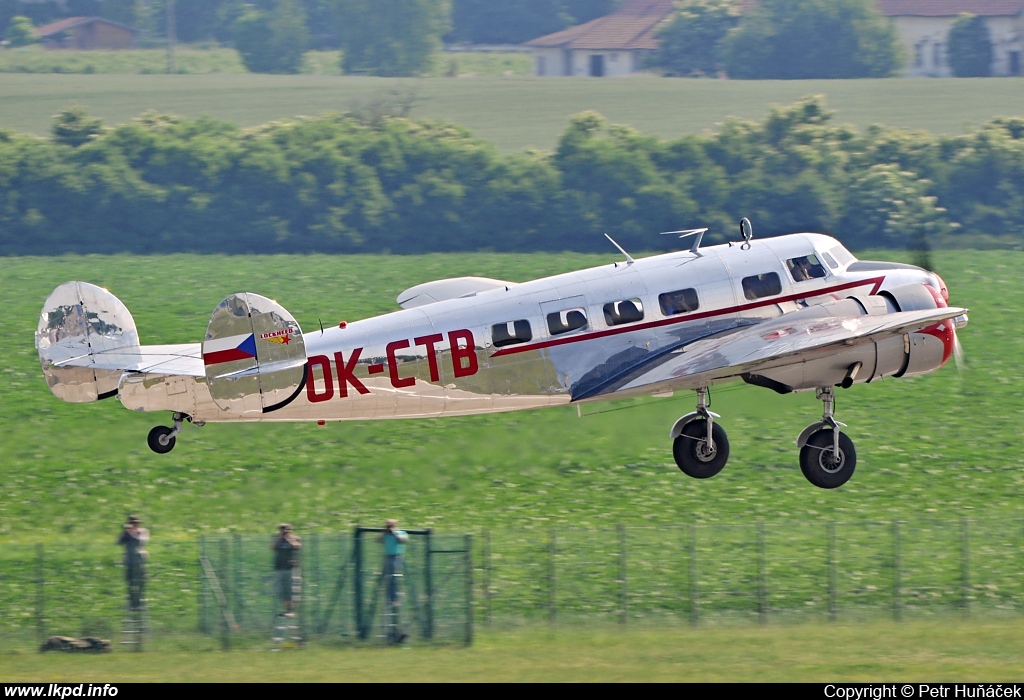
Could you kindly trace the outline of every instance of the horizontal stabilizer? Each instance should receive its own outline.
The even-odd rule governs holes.
[[[63,400],[76,403],[90,402],[116,395],[118,384],[125,368],[119,366],[122,361],[134,363],[141,351],[137,329],[131,314],[118,298],[103,288],[85,282],[71,281],[58,286],[47,299],[41,312],[35,336],[35,343],[45,378],[53,394]]]

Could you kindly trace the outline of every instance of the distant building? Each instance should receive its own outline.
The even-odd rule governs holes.
[[[71,17],[36,28],[36,33],[40,38],[42,44],[48,48],[85,50],[104,49],[108,50],[133,48],[139,31],[131,27],[99,17]]]
[[[909,60],[905,75],[947,77],[952,75],[947,56],[948,36],[951,27],[960,13],[969,13],[983,18],[988,28],[993,47],[992,76],[1022,75],[1021,56],[1024,44],[1024,0],[877,0],[879,9],[893,20],[908,51]]]
[[[537,76],[626,76],[639,70],[643,54],[657,49],[658,43],[654,36],[657,26],[672,14],[674,7],[673,0],[625,0],[615,12],[580,25],[534,39],[525,44],[533,49]]]

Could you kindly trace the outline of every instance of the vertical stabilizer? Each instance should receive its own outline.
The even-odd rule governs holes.
[[[47,299],[42,310],[35,337],[35,341],[44,375],[51,390],[57,397],[69,402],[80,403],[90,402],[116,395],[122,371],[92,367],[96,355],[115,352],[139,352],[139,338],[135,323],[129,311],[119,299],[105,289],[85,282],[71,281],[58,286]]]

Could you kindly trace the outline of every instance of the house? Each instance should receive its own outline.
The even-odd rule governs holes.
[[[880,11],[892,19],[908,51],[909,60],[905,75],[947,77],[952,75],[947,56],[948,32],[960,13],[969,13],[983,18],[988,28],[993,47],[992,76],[1022,75],[1021,55],[1024,48],[1024,0],[877,0]]]
[[[126,49],[134,47],[136,38],[140,31],[131,27],[99,17],[70,17],[37,28],[36,33],[45,47],[52,48],[87,50],[102,49]]]
[[[576,26],[531,40],[525,44],[534,50],[536,76],[626,76],[639,70],[642,55],[656,49],[658,44],[655,34],[658,25],[672,14],[674,7],[673,0],[624,0],[621,6],[613,13]]]

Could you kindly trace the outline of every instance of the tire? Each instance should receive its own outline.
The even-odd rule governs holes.
[[[150,449],[156,453],[161,454],[165,454],[171,451],[175,445],[176,437],[168,437],[173,431],[173,429],[165,426],[156,426],[149,432],[147,440]]]
[[[713,477],[723,469],[729,457],[729,442],[725,430],[717,423],[712,424],[712,440],[714,447],[709,453],[706,448],[707,425],[704,419],[697,419],[684,425],[679,436],[673,442],[673,455],[680,470],[691,477],[701,479]]]
[[[831,489],[840,487],[852,477],[856,466],[856,452],[852,441],[845,433],[839,432],[839,460],[834,459],[832,429],[824,429],[812,434],[800,452],[800,463],[801,471],[810,483],[820,488]]]

